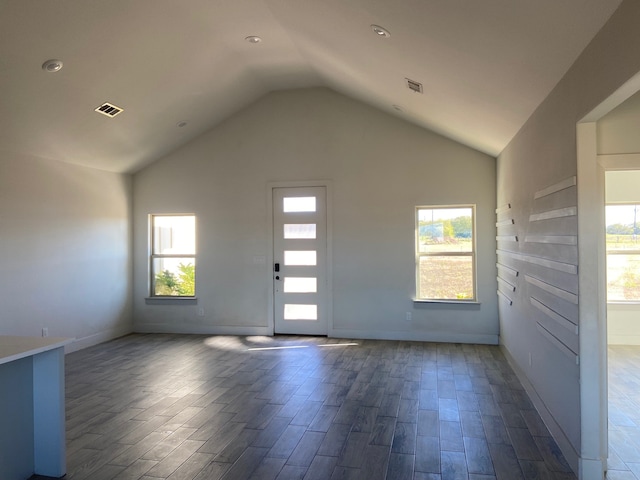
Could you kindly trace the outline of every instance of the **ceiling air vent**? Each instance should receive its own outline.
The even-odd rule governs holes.
[[[103,114],[109,117],[114,117],[123,111],[123,109],[112,104],[106,102],[101,105],[94,110],[97,112]]]
[[[423,93],[423,88],[422,84],[416,81],[406,78],[407,85],[409,89],[417,93]]]

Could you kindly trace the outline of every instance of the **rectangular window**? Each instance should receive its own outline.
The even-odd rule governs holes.
[[[476,296],[475,279],[475,239],[474,206],[416,207],[416,294],[418,300],[467,301],[475,301]]]
[[[195,239],[195,215],[150,215],[150,238],[151,244],[150,271],[151,289],[150,296],[155,297],[195,297],[195,256],[196,252]]]
[[[640,204],[631,204],[619,205],[606,205],[606,238],[607,260],[607,301],[612,302],[640,302]]]

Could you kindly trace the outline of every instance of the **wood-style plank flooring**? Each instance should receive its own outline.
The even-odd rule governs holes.
[[[317,479],[467,480],[576,479],[498,347],[470,345],[388,341],[339,340],[310,337],[254,337],[135,334],[66,356],[68,480],[140,479],[144,480]]]
[[[607,480],[640,480],[640,346],[621,346],[617,345],[608,347],[609,415],[609,455]]]

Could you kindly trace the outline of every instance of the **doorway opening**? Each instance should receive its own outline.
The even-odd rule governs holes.
[[[637,74],[617,91],[577,124],[579,249],[580,279],[580,346],[582,469],[596,471],[599,463],[606,470],[629,470],[628,475],[635,475],[609,445],[613,445],[621,436],[616,427],[625,427],[616,423],[635,421],[629,418],[625,419],[609,407],[615,407],[614,402],[609,400],[616,394],[614,386],[616,379],[608,376],[609,358],[608,317],[611,313],[607,297],[607,247],[605,206],[607,202],[607,190],[605,186],[608,172],[640,170],[640,138],[637,134],[640,122],[640,74]],[[625,448],[640,461],[640,442],[626,442]],[[631,108],[635,102],[638,108]],[[612,389],[608,388],[611,380]]]
[[[325,182],[298,182],[271,184],[269,190],[272,277],[271,281],[270,324],[275,334],[318,335],[329,335],[332,314],[330,227],[330,186]]]

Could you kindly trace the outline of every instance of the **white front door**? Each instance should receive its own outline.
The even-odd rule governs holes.
[[[274,302],[274,333],[293,334],[328,335],[327,291],[327,236],[326,187],[288,187],[273,189],[273,214],[274,250],[273,254]]]

